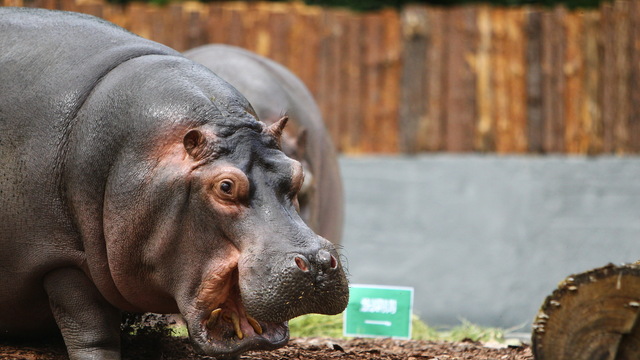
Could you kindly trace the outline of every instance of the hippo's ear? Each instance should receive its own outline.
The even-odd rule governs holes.
[[[297,136],[296,143],[297,148],[300,149],[300,155],[302,159],[304,157],[307,143],[308,134],[307,129],[303,127],[299,132]]]
[[[281,119],[270,125],[265,129],[265,132],[269,134],[275,138],[277,143],[280,144],[280,140],[285,126],[288,121],[288,116],[283,116]]]
[[[201,157],[204,153],[206,146],[207,139],[203,133],[197,129],[193,129],[186,133],[183,139],[183,144],[186,151],[192,158],[197,159]]]

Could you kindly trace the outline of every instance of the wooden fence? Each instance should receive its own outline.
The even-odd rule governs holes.
[[[271,58],[287,66],[305,82],[317,99],[334,140],[341,151],[348,153],[412,153],[430,151],[521,153],[574,153],[579,154],[640,153],[640,30],[640,2],[624,1],[603,4],[600,9],[569,11],[563,8],[502,8],[483,5],[445,8],[420,6],[408,6],[400,11],[388,10],[371,13],[361,13],[303,5],[299,3],[223,2],[202,3],[188,2],[174,3],[164,7],[134,3],[124,6],[105,3],[99,0],[0,0],[3,6],[31,6],[84,12],[105,18],[134,32],[182,51],[205,43],[225,43],[244,47]]]

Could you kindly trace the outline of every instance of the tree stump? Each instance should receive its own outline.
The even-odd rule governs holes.
[[[534,321],[532,337],[534,355],[536,360],[635,360],[640,359],[640,327],[638,318],[640,313],[640,262],[620,266],[608,265],[566,278],[551,295],[546,298]]]

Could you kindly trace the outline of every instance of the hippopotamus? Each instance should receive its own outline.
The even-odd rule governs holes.
[[[210,44],[192,49],[183,53],[186,57],[206,66],[241,92],[249,101],[257,113],[260,119],[268,124],[274,123],[285,114],[289,117],[290,121],[282,140],[283,151],[290,157],[300,161],[305,169],[305,182],[299,194],[300,212],[303,219],[315,232],[336,244],[341,242],[343,222],[343,191],[336,151],[324,123],[319,108],[310,92],[299,78],[283,66],[269,59],[244,49],[228,45]]]
[[[297,213],[297,195],[305,179],[302,165],[281,152],[281,135],[288,118],[284,117],[269,126],[259,120],[254,109],[238,91],[207,68],[188,59],[175,50],[137,36],[110,23],[91,16],[59,11],[0,8],[0,215],[0,338],[60,333],[71,359],[120,359],[120,312],[180,313],[186,321],[194,347],[205,354],[223,358],[234,357],[249,349],[274,349],[288,342],[287,320],[305,313],[339,314],[348,303],[348,285],[340,257],[332,243],[312,231]]]

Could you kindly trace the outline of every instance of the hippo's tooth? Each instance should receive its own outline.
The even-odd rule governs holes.
[[[247,319],[249,323],[256,332],[258,335],[262,335],[263,331],[262,327],[261,326],[258,321],[253,318],[249,316],[247,316]]]
[[[238,314],[234,312],[231,313],[231,318],[237,337],[241,340],[243,339],[244,335],[242,332],[240,325],[240,322]]]
[[[208,320],[207,321],[206,326],[208,329],[212,329],[215,325],[219,316],[222,311],[222,309],[221,308],[217,308],[212,311]]]

